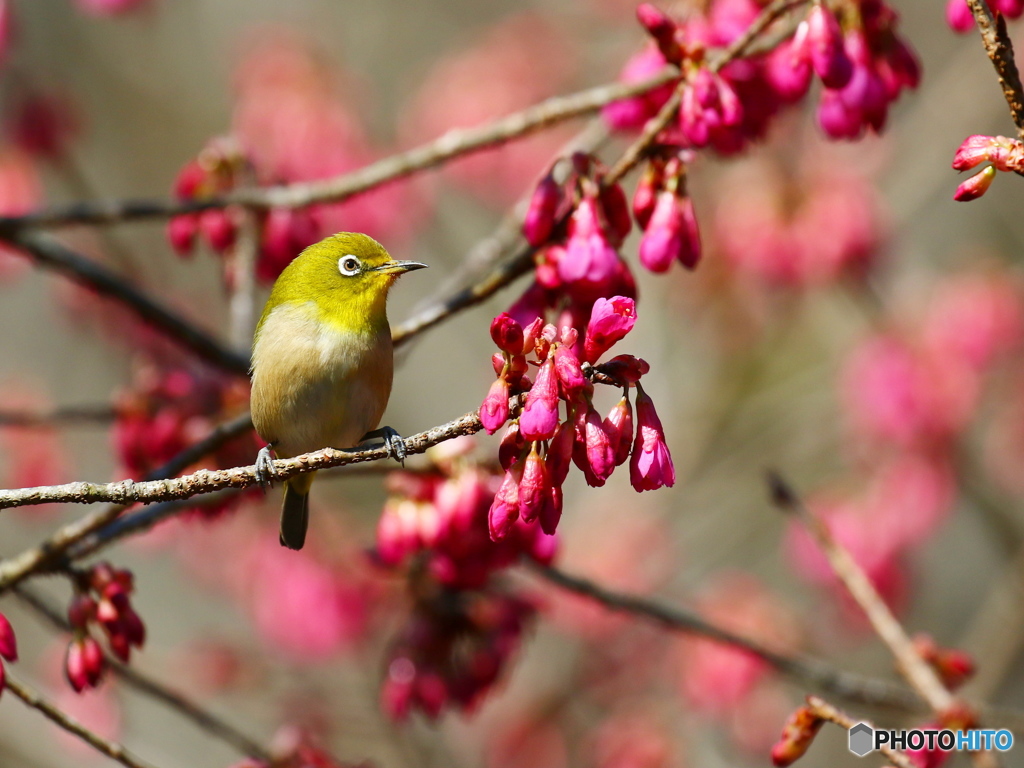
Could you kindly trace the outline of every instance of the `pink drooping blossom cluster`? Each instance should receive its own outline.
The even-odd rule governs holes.
[[[702,255],[701,240],[693,205],[686,189],[686,156],[693,153],[685,151],[669,158],[653,157],[647,165],[634,193],[633,212],[635,219],[644,232],[639,245],[638,256],[642,265],[654,273],[666,272],[676,260],[689,270],[695,269]]]
[[[975,29],[975,20],[972,12],[966,0],[947,0],[945,12],[947,22],[951,29],[958,33],[965,33]],[[1024,3],[1020,0],[989,0],[988,6],[995,14],[1004,16],[1009,19],[1019,18],[1024,12]]]
[[[500,541],[492,541],[488,526],[489,510],[501,484],[501,474],[472,460],[469,454],[474,442],[467,439],[433,449],[427,453],[433,463],[432,471],[423,473],[395,472],[388,477],[389,497],[378,523],[376,555],[383,564],[393,567],[415,562],[445,587],[453,589],[477,589],[483,587],[493,573],[515,564],[524,556],[543,564],[551,563],[557,548],[557,538],[522,520],[512,525]]]
[[[479,591],[449,590],[443,587],[436,587],[427,594],[417,596],[415,605],[391,650],[381,694],[382,708],[395,720],[404,720],[413,709],[418,709],[431,718],[437,718],[445,707],[454,707],[468,712],[495,683],[510,657],[518,647],[524,630],[536,611],[532,603],[522,598],[492,589]]]
[[[65,673],[68,681],[76,693],[98,685],[106,668],[106,659],[99,643],[91,633],[90,628],[95,625],[102,629],[111,652],[124,663],[129,661],[132,647],[141,648],[145,641],[146,630],[142,621],[131,605],[130,596],[134,589],[134,577],[129,570],[113,568],[109,563],[99,563],[86,571],[76,574],[74,580],[75,592],[68,610],[68,617],[73,633],[65,659]]]
[[[979,414],[986,385],[994,373],[1015,357],[1024,331],[1024,299],[1019,288],[1003,275],[970,274],[953,277],[938,286],[918,319],[899,330],[878,331],[862,341],[849,356],[842,378],[842,401],[851,429],[851,449],[863,468],[859,494],[823,492],[809,501],[887,599],[898,607],[906,587],[906,555],[920,545],[946,518],[956,497],[958,480],[955,469],[962,438]],[[837,585],[830,569],[805,533],[795,525],[791,531],[791,551],[800,570],[816,581]]]
[[[711,147],[723,154],[733,154],[764,135],[772,117],[785,106],[806,96],[814,74],[821,80],[823,88],[818,108],[818,124],[832,138],[855,139],[867,130],[879,132],[885,124],[889,107],[905,88],[916,88],[921,73],[915,54],[896,32],[898,16],[883,0],[863,0],[838,7],[838,15],[824,3],[815,3],[791,36],[766,55],[749,57],[729,63],[716,73],[709,65],[708,50],[728,46],[743,34],[762,9],[754,0],[711,4],[706,15],[693,14],[684,21],[674,20],[647,3],[638,7],[639,20],[654,42],[628,62],[621,76],[627,82],[641,81],[674,63],[683,73],[676,84],[609,105],[604,116],[615,129],[639,130],[667,101],[674,86],[683,88],[678,121],[659,137],[663,143],[694,148]]]
[[[876,191],[866,178],[834,152],[810,152],[806,162],[793,171],[754,158],[724,173],[712,230],[714,245],[740,278],[774,287],[811,288],[832,284],[843,278],[862,279],[877,261],[882,242],[881,205]]]
[[[970,201],[982,196],[988,190],[998,171],[1020,173],[1024,172],[1024,142],[1001,136],[973,135],[965,139],[955,154],[952,164],[953,169],[959,171],[971,170],[986,162],[992,164],[977,172],[959,185],[954,195],[956,201]]]
[[[631,484],[638,492],[673,485],[676,473],[653,402],[638,383],[649,367],[645,361],[623,354],[600,366],[597,361],[632,329],[636,319],[634,300],[621,296],[597,299],[583,339],[570,327],[557,328],[539,318],[524,329],[508,314],[499,315],[492,323],[491,336],[501,351],[491,359],[497,376],[480,408],[481,422],[491,435],[512,419],[502,438],[499,458],[506,473],[490,508],[489,522],[492,539],[501,540],[518,519],[530,523],[538,519],[542,530],[553,534],[563,509],[561,488],[573,463],[583,472],[588,485],[602,487],[615,468],[630,459]],[[592,404],[593,386],[583,366],[602,373],[610,383],[623,387],[623,397],[603,421]],[[634,413],[628,397],[631,386],[637,387],[636,429],[634,438]],[[513,408],[510,398],[525,394],[522,407]],[[538,368],[532,379],[528,374],[531,364]],[[565,403],[565,420],[560,416],[560,404]]]
[[[208,435],[225,413],[238,412],[246,405],[248,394],[246,384],[202,367],[177,365],[147,364],[137,370],[133,384],[118,397],[113,437],[118,455],[126,471],[132,476],[138,478],[168,461],[190,445]],[[217,466],[235,466],[248,460],[255,440],[250,434],[227,444],[211,458]]]
[[[576,153],[567,161],[561,161],[540,181],[533,194],[523,223],[523,234],[535,249],[535,282],[508,312],[524,328],[550,310],[560,313],[559,327],[573,327],[582,334],[594,303],[598,298],[618,295],[634,298],[636,293],[634,278],[618,251],[632,227],[629,205],[621,186],[602,182],[607,171],[598,159],[582,153]],[[569,166],[565,180],[559,184],[553,175],[564,165]]]

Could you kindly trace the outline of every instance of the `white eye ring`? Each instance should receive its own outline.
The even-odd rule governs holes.
[[[353,276],[359,272],[361,265],[360,259],[353,255],[349,254],[340,258],[338,264],[339,272],[345,276]]]

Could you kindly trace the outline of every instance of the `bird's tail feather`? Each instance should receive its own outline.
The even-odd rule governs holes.
[[[285,482],[283,502],[280,525],[280,543],[284,546],[294,550],[300,550],[304,544],[308,522],[308,494],[315,473],[308,473],[291,478]]]

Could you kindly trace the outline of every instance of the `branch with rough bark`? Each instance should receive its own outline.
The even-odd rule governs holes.
[[[1012,43],[1007,30],[1005,18],[1002,14],[993,14],[985,0],[967,0],[977,24],[985,50],[995,69],[1013,120],[1017,128],[1018,138],[1024,139],[1024,90],[1015,61]]]
[[[822,720],[838,725],[848,731],[864,720],[856,720],[826,701],[816,696],[808,696],[806,700],[807,707],[814,715]],[[905,754],[886,745],[882,745],[879,750],[896,768],[918,768]]]

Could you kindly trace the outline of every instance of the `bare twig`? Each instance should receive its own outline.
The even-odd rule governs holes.
[[[273,759],[270,752],[238,730],[215,715],[200,707],[192,701],[131,667],[121,663],[109,654],[105,654],[107,666],[129,686],[169,706],[213,736],[231,744],[244,754],[269,762]],[[18,597],[38,614],[59,630],[70,631],[71,627],[60,612],[39,595],[23,586],[14,589]]]
[[[153,768],[150,764],[135,756],[119,743],[107,740],[85,727],[31,689],[13,679],[8,672],[5,687],[26,704],[40,712],[59,727],[79,738],[103,754],[129,768]]]
[[[1018,133],[1018,138],[1024,139],[1024,91],[1014,57],[1012,42],[1007,31],[1005,17],[1001,14],[993,15],[985,0],[967,0],[977,23],[986,52],[994,67]]]
[[[839,670],[819,660],[786,655],[770,649],[756,641],[717,626],[694,614],[675,607],[669,607],[642,597],[615,592],[582,578],[567,574],[555,568],[535,565],[530,569],[546,580],[562,588],[593,600],[610,610],[627,613],[652,620],[672,630],[697,635],[741,649],[755,655],[785,676],[851,701],[874,706],[885,706],[908,710],[923,710],[926,704],[911,691],[901,686]]]
[[[66,406],[47,411],[26,411],[0,410],[0,427],[37,428],[45,428],[57,426],[86,426],[98,424],[104,425],[114,420],[117,414],[116,409],[110,405],[89,405],[85,406]]]
[[[142,320],[165,334],[202,359],[225,371],[238,375],[248,375],[249,356],[229,350],[205,332],[161,304],[105,267],[73,251],[51,236],[26,230],[15,232],[3,238],[16,247],[28,251],[39,265],[59,272],[76,282],[117,300],[128,308]]]
[[[823,521],[811,513],[802,500],[778,474],[770,473],[769,478],[773,501],[781,508],[795,514],[808,529],[822,550],[835,573],[867,616],[875,631],[891,651],[902,675],[937,714],[948,711],[956,700],[943,684],[935,672],[921,657],[915,648],[913,642],[899,623],[864,572],[849,553],[834,537]]]
[[[807,696],[806,701],[808,707],[817,717],[840,726],[847,731],[864,720],[855,720],[848,715],[817,696]],[[917,768],[904,753],[893,749],[883,744],[879,750],[891,763],[899,768]]]

